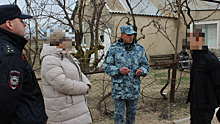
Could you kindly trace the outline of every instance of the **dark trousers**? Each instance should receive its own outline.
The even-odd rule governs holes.
[[[193,107],[192,102],[190,102],[190,113],[191,119],[190,117],[191,123],[192,124],[211,124],[211,122],[213,118],[213,116],[215,112],[215,108],[197,108]]]

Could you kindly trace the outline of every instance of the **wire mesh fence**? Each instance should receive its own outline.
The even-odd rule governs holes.
[[[190,71],[188,70],[181,71],[177,70],[176,77],[175,89],[174,94],[175,92],[174,102],[172,103],[169,102],[171,85],[170,85],[172,78],[172,68],[165,68],[161,69],[161,66],[157,67],[151,67],[150,71],[146,77],[141,78],[141,96],[139,97],[137,110],[141,113],[146,114],[146,112],[159,112],[158,119],[176,119],[183,118],[179,116],[189,116],[189,105],[185,104],[188,93],[190,80]],[[102,71],[101,73],[89,74],[87,76],[93,85],[91,90],[87,95],[87,102],[93,117],[93,120],[98,120],[102,117],[108,117],[113,120],[114,107],[114,103],[111,97],[111,77]]]
[[[168,65],[162,66],[157,66],[151,67],[150,71],[146,77],[141,77],[141,94],[138,101],[137,109],[136,122],[139,124],[145,124],[145,120],[143,123],[142,121],[147,119],[148,121],[153,120],[153,121],[158,120],[157,122],[151,122],[151,124],[161,123],[160,120],[174,120],[189,117],[189,104],[185,104],[187,99],[190,82],[190,70],[186,69],[183,71],[176,70],[176,77],[174,101],[173,103],[170,103],[171,84],[172,78],[172,68]],[[113,100],[111,96],[111,77],[102,71],[97,72],[85,73],[88,78],[92,84],[92,88],[86,96],[87,102],[91,112],[94,123],[103,124],[109,124],[114,123],[114,115],[113,117],[114,109],[114,104]],[[40,70],[39,69],[35,70],[37,77],[40,77]],[[37,79],[42,90],[42,83],[40,78]],[[42,92],[43,94],[43,89]]]

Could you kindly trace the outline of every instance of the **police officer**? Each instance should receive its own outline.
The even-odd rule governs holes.
[[[29,42],[24,38],[25,34],[25,28],[26,24],[23,21],[23,19],[32,18],[32,16],[28,15],[21,14],[21,11],[17,5],[1,5],[0,8],[0,123],[3,124],[45,124],[47,120],[47,116],[46,116],[42,94],[35,76],[34,72],[22,52],[26,43]]]

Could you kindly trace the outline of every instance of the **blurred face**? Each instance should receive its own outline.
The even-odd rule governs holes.
[[[58,47],[57,45],[57,48],[62,48],[62,50],[66,50],[66,41],[62,41],[61,45],[60,43]]]
[[[129,34],[131,35],[124,33],[123,34],[122,32],[121,37],[125,43],[132,43],[133,42],[134,34]]]
[[[12,28],[11,32],[20,36],[23,37],[26,35],[25,30],[26,25],[23,21],[23,19],[18,18],[14,18],[16,19],[11,20],[11,25],[13,29]]]
[[[192,32],[191,34],[190,32],[190,50],[202,50],[202,46],[206,45],[205,44],[205,37],[194,37]]]

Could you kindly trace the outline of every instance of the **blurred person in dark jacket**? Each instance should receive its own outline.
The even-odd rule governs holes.
[[[190,102],[190,106],[191,124],[211,124],[212,119],[215,112],[215,108],[217,108],[220,102],[220,64],[219,60],[213,53],[209,51],[208,47],[205,44],[205,33],[202,32],[202,29],[198,28],[199,27],[194,26],[195,28],[192,33],[188,33],[187,36],[188,38],[187,45],[189,45],[191,54],[193,59],[193,63],[191,67],[190,74],[190,87],[188,95],[187,103]]]
[[[26,59],[22,52],[25,46],[28,41],[23,37],[26,35],[25,30],[26,25],[23,21],[23,19],[32,18],[32,16],[22,14],[20,8],[16,5],[8,4],[10,5],[0,5],[0,123],[3,124],[46,124],[47,118],[45,111],[43,97],[34,73],[31,66]]]

